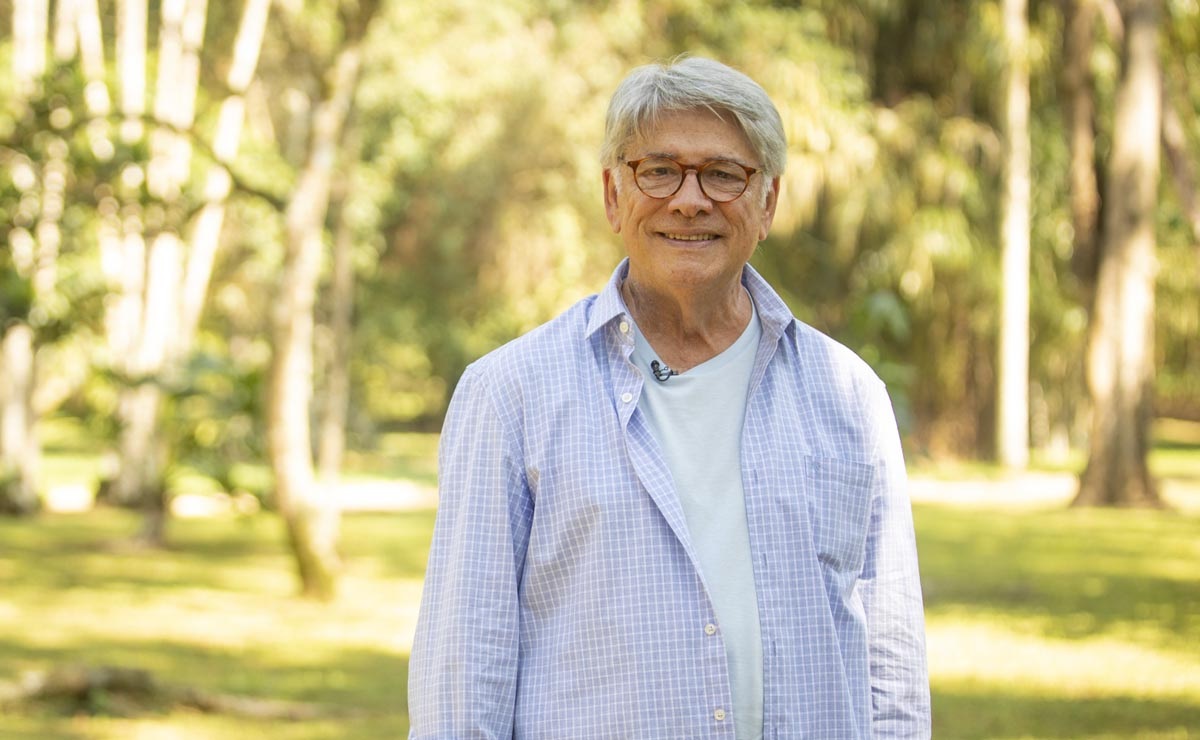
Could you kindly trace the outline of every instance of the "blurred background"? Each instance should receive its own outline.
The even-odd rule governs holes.
[[[801,318],[859,352],[889,385],[910,464],[928,616],[936,738],[1200,737],[1200,10],[1198,0],[775,0],[0,0],[0,683],[0,737],[399,737],[407,731],[406,665],[436,502],[436,438],[453,386],[469,362],[600,289],[622,255],[604,217],[598,154],[608,96],[631,67],[688,52],[718,58],[757,79],[780,107],[791,147],[775,227],[752,260]]]

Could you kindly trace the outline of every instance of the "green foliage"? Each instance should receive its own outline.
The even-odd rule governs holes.
[[[12,252],[7,249],[0,253],[0,326],[6,327],[11,322],[27,322],[33,304],[33,288],[31,280],[21,275],[13,263]]]
[[[199,351],[193,355],[170,395],[167,431],[175,436],[172,447],[176,452],[175,463],[210,479],[224,492],[235,493],[243,490],[245,478],[237,475],[242,467],[264,458],[266,453],[263,405],[265,397],[263,368],[256,364],[239,364],[225,353]],[[263,501],[267,501],[267,490],[249,490]]]

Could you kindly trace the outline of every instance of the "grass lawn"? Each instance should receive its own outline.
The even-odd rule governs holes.
[[[227,694],[310,703],[331,709],[329,716],[305,721],[255,720],[171,707],[137,707],[99,697],[92,706],[72,708],[48,704],[0,706],[0,738],[391,738],[405,735],[407,662],[433,517],[432,511],[348,515],[342,528],[346,567],[338,600],[322,606],[295,599],[292,566],[280,522],[270,514],[175,520],[170,525],[168,551],[137,551],[126,544],[140,522],[128,513],[101,510],[84,514],[50,514],[31,521],[0,520],[0,684],[24,672],[69,663],[147,668],[164,682]],[[936,738],[1015,740],[1200,738],[1200,508],[1171,512],[1010,508],[921,503],[915,509],[926,599]],[[1200,441],[1162,446],[1160,473],[1189,491],[1200,485]],[[424,466],[421,454],[404,465]]]
[[[108,707],[85,707],[66,717],[59,706],[0,707],[0,738],[401,738],[407,731],[405,690],[407,661],[433,518],[431,511],[346,517],[343,538],[346,567],[337,602],[324,606],[294,598],[295,581],[280,522],[266,513],[242,518],[177,520],[170,525],[171,548],[167,551],[141,552],[122,544],[138,529],[138,518],[122,512],[99,511],[89,514],[49,515],[33,522],[0,521],[0,681],[16,678],[22,671],[72,663],[127,666],[151,670],[161,681],[216,692],[311,703],[336,710],[330,717],[298,722],[254,720],[177,709],[125,717],[104,716]]]
[[[929,657],[934,701],[935,737],[967,740],[977,738],[1197,738],[1200,730],[1200,517],[1159,512],[1065,510],[1014,512],[922,506],[915,510],[926,600]]]

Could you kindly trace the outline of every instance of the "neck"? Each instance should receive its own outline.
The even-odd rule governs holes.
[[[677,372],[683,372],[716,356],[733,344],[745,329],[752,315],[751,301],[740,281],[716,291],[669,294],[646,289],[630,276],[623,282],[621,289],[626,305],[642,333],[660,358]]]

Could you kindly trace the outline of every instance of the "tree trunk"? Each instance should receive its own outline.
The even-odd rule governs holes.
[[[1122,53],[1123,65],[1115,101],[1112,151],[1110,155],[1104,205],[1105,220],[1087,354],[1087,373],[1093,409],[1089,458],[1074,505],[1137,506],[1161,506],[1158,490],[1147,464],[1153,408],[1154,352],[1154,295],[1156,268],[1154,219],[1159,178],[1159,135],[1161,128],[1161,71],[1158,53],[1161,0],[1129,0],[1120,5],[1125,27]]]
[[[39,450],[36,441],[35,419],[32,410],[32,400],[35,364],[33,330],[24,322],[11,324],[0,338],[0,453],[0,514],[15,515],[26,515],[36,512],[40,507],[36,484],[36,470]]]
[[[206,176],[204,195],[205,202],[191,233],[189,256],[182,296],[181,334],[189,347],[194,339],[209,284],[225,213],[225,205],[231,189],[231,178],[227,169],[237,156],[245,114],[244,95],[253,78],[261,49],[270,8],[270,0],[247,0],[239,25],[231,66],[226,81],[231,92],[221,103],[213,149],[217,162],[211,166]]]
[[[339,560],[337,547],[340,513],[335,501],[317,485],[313,469],[310,415],[313,377],[313,311],[320,266],[323,231],[338,148],[358,76],[360,50],[353,42],[340,51],[332,72],[329,97],[317,105],[308,156],[287,209],[285,262],[273,318],[273,354],[268,410],[268,431],[271,463],[275,478],[277,499],[296,556],[303,595],[328,600],[334,597]]]
[[[146,53],[148,14],[147,0],[118,0],[118,11],[116,55],[120,94],[121,111],[124,117],[121,128],[121,138],[127,142],[133,142],[142,138],[144,127],[141,119],[146,109]]]
[[[15,0],[13,7],[13,69],[16,95],[21,98],[27,98],[35,92],[40,77],[44,74],[46,66],[47,36],[49,20],[49,0]]]
[[[343,461],[350,388],[350,361],[354,296],[353,229],[345,208],[346,193],[344,186],[339,196],[333,248],[333,270],[330,293],[331,314],[329,328],[329,340],[326,346],[326,385],[318,438],[318,469],[320,479],[327,485],[332,485],[338,478]]]
[[[102,483],[97,497],[119,506],[137,507],[149,499],[152,482],[161,480],[160,452],[155,449],[155,421],[160,401],[156,390],[140,391],[151,369],[145,365],[147,352],[142,341],[142,327],[146,312],[144,294],[148,286],[147,249],[143,228],[144,216],[136,193],[124,192],[128,187],[118,181],[116,190],[100,202],[99,237],[102,269],[114,295],[106,307],[105,323],[109,363],[126,385],[120,392],[116,413],[119,423],[116,453],[119,462],[114,479]],[[128,145],[143,139],[146,104],[146,51],[148,15],[147,0],[119,0],[116,30],[116,57],[122,119],[119,136]],[[127,164],[122,173],[122,180],[138,181],[145,175],[137,164]]]
[[[190,349],[191,337],[182,331],[183,269],[186,247],[179,235],[178,202],[191,170],[192,152],[190,141],[178,132],[193,126],[199,74],[199,50],[203,40],[208,0],[169,0],[162,5],[154,118],[165,125],[151,131],[147,186],[164,212],[165,227],[152,241],[142,301],[140,330],[134,340],[134,385],[124,390],[119,470],[111,489],[114,500],[142,508],[146,516],[140,538],[149,545],[163,544],[167,505],[166,467],[170,457],[169,440],[163,433],[161,416],[166,402],[163,383],[174,377]]]
[[[0,514],[28,515],[40,509],[37,478],[40,451],[33,400],[37,377],[35,334],[26,315],[0,326]],[[11,250],[12,268],[32,285],[32,305],[54,288],[56,259],[60,241],[59,223],[64,209],[64,192],[68,170],[66,164],[67,144],[55,136],[46,147],[48,157],[38,170],[38,217],[32,233],[23,228],[16,228],[4,248]],[[13,7],[13,49],[12,68],[14,92],[19,100],[39,95],[40,78],[45,72],[50,7],[48,0],[17,0]]]
[[[1029,386],[1030,202],[1030,143],[1029,120],[1030,96],[1027,45],[1027,0],[1004,0],[1004,22],[1007,60],[1005,137],[1006,153],[1003,200],[1001,314],[997,390],[997,456],[1003,466],[1020,471],[1028,465],[1029,429]]]
[[[1096,279],[1100,197],[1095,158],[1095,88],[1090,63],[1093,48],[1097,9],[1094,0],[1063,0],[1064,32],[1063,66],[1061,80],[1069,150],[1069,193],[1071,217],[1074,234],[1072,265],[1084,285],[1089,303]]]

